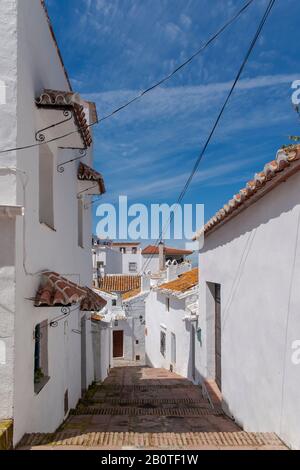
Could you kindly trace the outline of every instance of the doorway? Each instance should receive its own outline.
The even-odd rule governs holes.
[[[194,381],[196,378],[195,356],[195,346],[196,328],[195,326],[192,322],[191,327],[191,367],[192,377]]]
[[[215,293],[214,297],[215,303],[215,380],[220,390],[222,390],[222,358],[221,335],[221,288],[220,284],[215,284]]]
[[[176,363],[176,335],[173,333],[171,333],[171,364],[175,369]]]
[[[124,354],[124,331],[122,330],[120,331],[113,331],[113,358],[123,358]]]
[[[81,320],[81,385],[82,395],[84,394],[87,389],[87,384],[86,363],[86,317],[84,316]]]

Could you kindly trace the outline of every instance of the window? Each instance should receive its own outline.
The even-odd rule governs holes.
[[[126,248],[125,247],[121,247],[120,250],[120,251],[122,254],[126,254]]]
[[[99,269],[104,267],[104,262],[102,261],[98,261],[97,264],[97,268]]]
[[[114,299],[112,301],[112,306],[117,306],[117,301],[118,300]]]
[[[137,263],[133,262],[130,262],[129,265],[129,272],[137,272]]]
[[[166,333],[165,331],[161,331],[160,334],[160,351],[163,357],[166,357]]]
[[[132,249],[132,254],[137,254],[137,249],[138,248],[134,247]]]
[[[166,309],[168,313],[170,310],[170,299],[168,296],[166,299]]]
[[[48,320],[35,327],[35,333],[34,337],[35,341],[34,356],[34,390],[37,395],[46,384],[49,380],[48,373]]]
[[[50,228],[54,229],[54,206],[53,183],[53,164],[53,155],[48,146],[46,145],[41,145],[39,148],[39,219],[40,223],[46,224]]]
[[[83,241],[84,236],[83,231],[84,225],[83,221],[84,217],[83,218],[84,212],[84,203],[82,199],[78,199],[78,246],[82,248],[84,248],[84,239]]]

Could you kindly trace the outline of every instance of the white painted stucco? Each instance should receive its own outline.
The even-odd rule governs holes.
[[[300,403],[299,399],[300,377],[300,365],[292,362],[293,342],[300,339],[300,318],[299,314],[300,294],[298,285],[300,277],[300,244],[299,235],[300,201],[299,193],[300,177],[299,173],[277,187],[243,212],[208,236],[199,257],[200,273],[200,290],[199,297],[200,325],[203,331],[203,344],[198,356],[197,368],[204,377],[214,378],[214,304],[208,283],[219,283],[221,288],[222,358],[222,392],[225,407],[247,431],[276,432],[287,444],[300,449]]]
[[[108,375],[110,369],[112,365],[112,331],[111,322],[98,321],[96,322],[92,322],[93,346],[94,356],[94,372],[95,380],[101,382],[105,380]]]
[[[65,172],[61,174],[56,171],[56,164],[78,156],[78,151],[59,149],[61,141],[48,144],[54,156],[54,230],[39,223],[39,147],[1,155],[0,182],[0,204],[25,206],[25,216],[13,220],[0,218],[0,336],[6,337],[6,365],[0,364],[0,418],[14,418],[14,443],[18,442],[25,432],[53,432],[64,419],[64,394],[67,389],[69,393],[69,408],[74,407],[81,395],[82,384],[81,351],[81,320],[84,315],[75,307],[70,316],[60,323],[57,328],[49,328],[48,335],[49,381],[37,396],[34,392],[33,374],[34,366],[34,343],[33,334],[35,325],[45,320],[50,321],[60,313],[60,308],[34,308],[32,299],[35,295],[40,282],[40,272],[44,270],[54,271],[83,286],[90,286],[92,281],[91,234],[91,209],[84,210],[84,248],[78,247],[78,219],[77,194],[79,190],[77,175],[78,161],[65,166]],[[41,116],[35,105],[35,99],[44,88],[69,91],[69,85],[48,26],[46,16],[39,0],[0,0],[0,77],[7,85],[6,104],[0,106],[0,149],[35,143],[35,132],[43,126]],[[86,349],[85,380],[87,387],[94,379],[91,324],[89,312],[86,316]],[[90,150],[84,161],[92,165],[92,155]],[[57,111],[57,121],[61,120],[61,113]],[[51,139],[51,131],[46,136]]]

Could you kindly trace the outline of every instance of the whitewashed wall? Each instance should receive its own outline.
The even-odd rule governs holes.
[[[136,297],[123,302],[123,307],[125,314],[128,318],[127,323],[125,326],[125,332],[126,336],[128,336],[125,342],[125,358],[130,361],[136,361],[136,356],[140,356],[140,362],[145,364],[145,300],[148,294],[149,293],[145,293],[140,295]],[[135,342],[138,341],[138,344]]]
[[[94,355],[94,377],[96,381],[103,382],[108,375],[109,371],[112,364],[112,330],[110,323],[98,322],[92,322],[93,347]]]
[[[13,377],[14,357],[14,342],[15,282],[15,220],[0,217],[0,340],[2,344],[2,359],[0,365],[0,418],[11,418],[13,410],[13,401],[14,381]],[[17,31],[16,0],[0,0],[0,42],[1,46],[0,63],[0,75],[1,85],[5,85],[6,102],[2,101],[0,105],[0,150],[16,147],[17,131],[16,121],[17,91]],[[14,170],[10,170],[6,167],[16,168],[16,152],[2,154],[0,160],[0,204],[7,205],[16,205],[16,175]]]
[[[130,253],[123,254],[122,257],[122,273],[126,275],[130,275],[139,274],[141,270],[141,264],[142,260],[140,251],[136,254]],[[137,267],[136,271],[132,273],[129,269],[129,263],[136,263]]]
[[[166,308],[166,300],[167,296],[161,292],[152,290],[146,301],[146,361],[149,366],[161,368],[170,369],[171,362],[171,333],[174,333],[176,337],[176,363],[173,371],[193,381],[192,362],[191,335],[193,334],[190,321],[183,320],[186,314],[185,307],[186,303],[186,299],[180,300],[173,296],[170,296],[170,311],[168,312]],[[166,353],[164,358],[160,351],[160,333],[162,330],[166,332]],[[199,345],[196,337],[195,342],[196,351],[198,351]],[[196,383],[199,379],[199,374],[197,373],[195,379]]]
[[[148,255],[142,255],[142,268],[143,272],[159,273],[159,255],[152,255],[154,256]]]
[[[224,404],[244,428],[248,431],[266,431],[275,432],[286,442],[296,448],[300,448],[300,403],[299,399],[300,379],[300,365],[293,364],[292,355],[296,352],[292,348],[294,341],[300,340],[300,293],[299,289],[300,269],[299,221],[300,213],[300,199],[299,195],[300,175],[296,174],[232,220],[227,223],[206,238],[204,249],[199,257],[200,273],[200,292],[199,296],[201,325],[203,329],[203,346],[198,357],[198,369],[203,376],[214,378],[214,370],[213,305],[207,282],[217,283],[221,284],[222,348],[222,388]]]
[[[81,336],[71,331],[80,328],[80,320],[78,310],[72,313],[65,325],[62,321],[57,328],[49,328],[49,371],[51,379],[38,396],[34,394],[33,374],[34,366],[34,346],[33,333],[35,325],[46,319],[50,320],[60,313],[59,309],[34,308],[32,300],[25,300],[35,296],[40,280],[38,273],[42,270],[53,270],[82,285],[91,285],[92,274],[91,245],[91,215],[88,209],[84,216],[84,249],[78,247],[77,224],[77,163],[67,165],[63,174],[54,171],[54,200],[55,232],[39,222],[39,150],[37,148],[9,154],[3,159],[4,163],[19,170],[17,180],[12,171],[6,174],[1,170],[0,200],[2,204],[16,204],[25,206],[25,217],[16,220],[16,265],[0,267],[1,283],[5,278],[8,282],[1,295],[9,301],[9,336],[14,332],[15,337],[10,339],[8,345],[9,370],[5,372],[13,398],[14,442],[18,442],[25,432],[53,432],[64,418],[63,404],[65,390],[69,389],[69,407],[74,407],[81,395]],[[1,17],[0,38],[0,79],[8,82],[7,105],[0,107],[0,118],[1,146],[12,147],[35,143],[35,131],[42,127],[34,101],[43,88],[68,90],[68,84],[54,44],[40,0],[0,0]],[[57,142],[49,145],[57,163],[78,155],[70,150],[57,150]],[[88,334],[87,350],[90,356],[86,369],[88,383],[93,380],[92,334]],[[11,393],[0,408],[1,414],[12,413]],[[12,241],[15,231],[10,227]],[[91,163],[90,155],[84,162]],[[1,395],[5,389],[0,385]],[[12,381],[12,363],[14,376]],[[61,116],[58,112],[58,121]]]

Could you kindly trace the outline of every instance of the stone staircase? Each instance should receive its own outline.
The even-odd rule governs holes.
[[[261,433],[248,433],[243,431],[223,413],[219,399],[213,394],[209,397],[210,385],[203,391],[200,387],[192,385],[189,381],[167,371],[141,368],[145,380],[135,377],[133,368],[128,368],[132,373],[114,368],[107,381],[90,389],[86,396],[70,414],[65,423],[54,434],[26,434],[17,448],[22,449],[94,449],[117,450],[136,449],[159,450],[250,449],[286,449],[284,445],[275,434]]]

